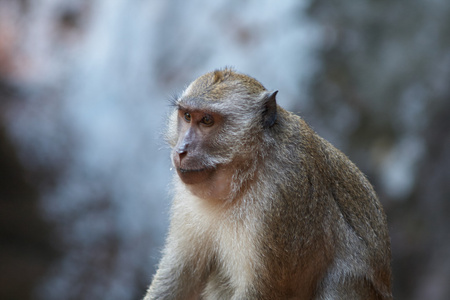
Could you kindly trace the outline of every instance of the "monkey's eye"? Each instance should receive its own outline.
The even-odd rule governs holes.
[[[189,123],[191,120],[191,116],[187,111],[185,114],[184,112],[184,117],[185,121]]]
[[[203,117],[201,121],[205,126],[212,126],[214,123],[214,121],[212,117],[208,115],[207,115]]]

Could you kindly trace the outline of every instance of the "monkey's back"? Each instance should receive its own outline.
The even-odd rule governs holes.
[[[279,274],[280,286],[285,285],[286,280],[294,285],[292,279],[300,281],[309,280],[313,286],[319,284],[312,293],[335,298],[345,294],[341,283],[351,278],[360,278],[360,284],[369,286],[368,290],[373,290],[373,298],[378,294],[389,298],[391,278],[390,269],[390,243],[385,215],[371,184],[358,168],[340,151],[318,135],[299,117],[279,108],[277,124],[274,129],[273,140],[269,152],[269,172],[274,173],[276,191],[272,191],[277,207],[267,217],[268,232],[272,232],[270,243],[274,242],[281,247],[271,252],[270,259],[276,260],[284,256],[289,265],[276,268],[275,273]],[[277,230],[270,230],[275,226]]]

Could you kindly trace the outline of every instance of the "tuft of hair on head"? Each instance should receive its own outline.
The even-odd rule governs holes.
[[[214,71],[213,84],[218,83],[223,81],[223,74],[221,70],[216,70]]]
[[[226,66],[224,69],[216,69],[213,73],[213,84],[219,83],[223,81],[229,76],[236,71],[231,67]]]

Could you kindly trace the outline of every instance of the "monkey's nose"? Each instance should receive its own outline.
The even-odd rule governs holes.
[[[185,148],[183,147],[179,147],[181,148],[177,148],[176,151],[178,154],[182,154],[187,152]]]
[[[177,149],[176,151],[178,154],[180,163],[181,165],[181,161],[186,157],[187,153],[187,151],[183,149]]]

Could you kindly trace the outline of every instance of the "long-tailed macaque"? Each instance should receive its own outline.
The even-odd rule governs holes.
[[[317,134],[299,117],[278,106],[276,102],[277,91],[271,92],[255,79],[226,68],[203,75],[190,84],[174,102],[175,108],[168,121],[167,139],[172,149],[172,161],[177,173],[174,179],[174,194],[170,228],[161,262],[147,293],[146,299],[391,299],[390,241],[384,212],[371,185],[363,174],[346,156]]]

